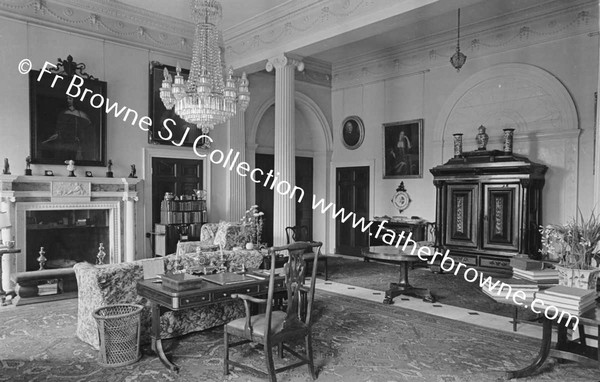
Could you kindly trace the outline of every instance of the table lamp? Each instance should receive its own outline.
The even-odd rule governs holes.
[[[8,246],[9,246],[9,242],[12,240],[11,235],[11,229],[10,231],[11,224],[10,217],[8,212],[0,212],[0,227],[2,232],[1,235],[3,245]]]

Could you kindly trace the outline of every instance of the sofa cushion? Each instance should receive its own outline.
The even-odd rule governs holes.
[[[227,240],[227,236],[229,228],[232,226],[230,222],[221,221],[218,226],[214,239],[214,244],[220,247],[221,248],[226,249]]]
[[[196,241],[178,242],[176,252],[176,256],[182,256],[188,254],[194,254],[198,252],[198,251],[203,252],[210,252],[218,250],[220,248],[214,244],[212,240],[210,241]]]

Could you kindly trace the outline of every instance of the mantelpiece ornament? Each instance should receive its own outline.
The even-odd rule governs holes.
[[[51,197],[91,197],[91,182],[51,182]]]

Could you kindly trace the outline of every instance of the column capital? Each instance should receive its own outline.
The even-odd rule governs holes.
[[[268,72],[272,72],[274,68],[278,70],[287,66],[294,66],[300,71],[304,71],[304,63],[301,57],[287,54],[281,54],[268,59],[265,67]]]

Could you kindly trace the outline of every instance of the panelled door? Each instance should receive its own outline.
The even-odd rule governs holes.
[[[477,239],[478,227],[478,207],[479,188],[478,184],[463,184],[455,185],[449,184],[447,188],[447,216],[446,237],[445,244],[476,248],[478,247]]]
[[[312,228],[313,224],[312,211],[313,177],[313,157],[295,157],[295,185],[303,189],[305,194],[301,203],[296,203],[296,225],[305,225],[308,227],[309,237],[312,238]],[[261,241],[266,242],[269,246],[273,244],[273,210],[274,198],[273,191],[268,187],[263,186],[266,175],[262,176],[257,172],[256,177],[259,181],[255,186],[255,201],[261,211],[264,212],[265,216]],[[270,154],[256,154],[255,164],[256,168],[260,168],[265,174],[274,167],[274,155]],[[286,227],[282,227],[282,232]]]
[[[152,160],[152,209],[153,223],[160,223],[160,206],[161,202],[164,198],[165,192],[172,192],[175,196],[186,195],[192,195],[194,189],[203,189],[203,161],[194,159],[183,159],[154,157]]]
[[[483,249],[496,249],[506,251],[518,251],[518,233],[520,210],[519,212],[518,195],[520,184],[483,184],[484,193],[483,240]]]
[[[345,167],[336,169],[336,212],[344,207],[344,216],[353,211],[356,221],[352,216],[343,223],[340,215],[336,220],[336,253],[347,255],[361,256],[362,252],[361,247],[369,247],[369,231],[362,232],[362,223],[353,228],[353,221],[357,222],[361,217],[365,219],[365,224],[368,224],[369,218],[369,182],[370,170],[368,166],[362,167]]]

